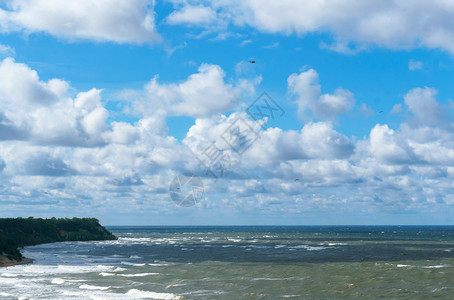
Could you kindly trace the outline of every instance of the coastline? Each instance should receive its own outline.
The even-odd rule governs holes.
[[[21,261],[11,260],[6,257],[2,255],[0,255],[0,268],[26,264],[33,263],[34,260],[29,258],[23,257]]]
[[[33,259],[23,257],[20,249],[26,246],[30,246],[48,243],[76,241],[113,240],[118,239],[114,235],[100,224],[98,219],[92,218],[58,218],[45,219],[29,217],[30,218],[0,218],[0,267],[6,267],[32,263]]]

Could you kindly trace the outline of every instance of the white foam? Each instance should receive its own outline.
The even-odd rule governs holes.
[[[100,273],[99,274],[99,275],[104,277],[109,276],[114,276],[118,274],[112,273],[102,272]]]
[[[5,297],[10,297],[14,295],[3,292],[0,292],[0,296]]]
[[[86,273],[93,272],[106,271],[111,270],[115,268],[114,266],[99,265],[95,266],[82,266],[68,265],[48,266],[35,264],[35,265],[28,266],[23,269],[23,274],[26,274],[28,276],[32,276],[35,274],[52,274],[75,273]]]
[[[65,283],[65,280],[64,280],[60,278],[56,278],[52,279],[51,283],[54,284],[60,285],[61,284]]]
[[[239,239],[229,238],[227,240],[234,242],[240,242],[243,240]]]
[[[327,249],[331,247],[317,246],[302,245],[298,245],[296,246],[292,246],[288,248],[299,249],[304,249],[308,251],[317,251]]]
[[[409,265],[401,264],[397,264],[398,269],[399,268],[404,267],[412,267]]]
[[[107,290],[111,288],[111,286],[104,287],[102,286],[96,286],[84,284],[78,287],[81,289],[92,290]]]
[[[180,284],[176,283],[178,284],[171,284],[167,286],[166,285],[166,289],[173,287],[184,286],[188,285],[184,283],[178,283]]]
[[[1,274],[2,277],[17,277],[21,275],[19,274],[5,273]]]
[[[158,275],[161,273],[139,273],[135,274],[117,274],[124,277],[141,277],[153,275]]]
[[[143,263],[138,263],[124,262],[120,262],[124,265],[135,266],[144,266],[147,264]]]
[[[450,266],[446,264],[441,264],[443,265],[437,265],[427,266],[423,266],[423,268],[427,268],[430,269],[435,268],[435,269],[439,268],[450,267]]]
[[[131,289],[125,294],[131,296],[136,296],[145,298],[160,299],[168,300],[179,299],[183,299],[183,297],[170,293],[160,293],[143,291],[135,289]]]

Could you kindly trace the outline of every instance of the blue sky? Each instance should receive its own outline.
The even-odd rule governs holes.
[[[212,1],[101,1],[94,4],[89,1],[5,0],[0,2],[0,200],[2,216],[93,216],[110,225],[143,224],[452,224],[454,198],[453,69],[454,38],[453,5],[443,1],[408,4],[397,1],[356,1],[341,3],[334,1]],[[203,179],[204,195],[194,207],[175,206],[169,195],[170,182],[181,173],[192,173]],[[254,120],[246,114],[246,108],[263,93],[267,92],[285,112],[283,116],[267,120]],[[224,131],[234,128],[240,119],[260,137],[240,155],[223,138]],[[214,179],[214,160],[202,166],[199,161],[213,141],[228,160]]]

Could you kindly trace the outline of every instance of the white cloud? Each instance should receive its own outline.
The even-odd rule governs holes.
[[[409,70],[411,71],[418,70],[422,70],[423,68],[423,63],[420,61],[410,60],[408,66]]]
[[[395,104],[392,109],[391,112],[391,114],[400,114],[402,111],[402,105],[400,102],[399,104]]]
[[[202,5],[194,6],[186,5],[181,9],[177,11],[172,12],[166,19],[167,23],[175,25],[176,24],[189,24],[205,25],[210,24],[216,20],[216,12],[211,8],[207,6],[200,6]]]
[[[307,112],[311,111],[316,118],[323,119],[329,119],[339,115],[344,114],[354,107],[355,100],[352,93],[341,88],[336,89],[333,94],[321,94],[321,88],[319,81],[318,73],[315,70],[311,69],[298,74],[294,73],[288,77],[288,90],[292,95],[296,95],[296,99],[295,101],[298,107],[298,114],[303,119],[307,117]]]
[[[218,113],[225,112],[233,108],[238,102],[242,96],[247,95],[254,92],[254,88],[259,79],[253,80],[240,80],[235,85],[224,81],[225,75],[224,71],[217,65],[202,64],[198,69],[198,73],[192,74],[184,81],[178,84],[159,84],[158,77],[154,77],[146,86],[147,100],[138,104],[140,106],[137,111],[148,112],[148,115],[153,115],[156,110],[163,110],[172,114],[181,116],[202,117]]]
[[[219,66],[202,65],[198,72],[179,83],[156,84],[153,90],[156,102],[161,104],[156,110],[144,111],[136,123],[106,121],[109,112],[103,104],[101,90],[96,88],[83,92],[70,93],[71,87],[67,82],[56,79],[42,81],[34,70],[11,59],[5,59],[0,64],[0,77],[7,79],[0,82],[0,191],[2,206],[6,210],[10,202],[25,208],[29,203],[52,203],[54,208],[65,208],[71,212],[73,207],[90,212],[109,209],[127,212],[138,210],[164,212],[175,209],[168,196],[168,186],[173,177],[180,172],[192,172],[203,177],[208,199],[196,209],[224,208],[290,212],[326,209],[351,209],[368,211],[372,207],[385,206],[389,209],[426,209],[430,201],[452,203],[452,197],[454,172],[454,134],[450,128],[434,121],[443,107],[435,98],[436,91],[428,88],[411,89],[404,98],[404,105],[415,117],[395,128],[385,124],[376,124],[364,140],[355,141],[335,130],[330,122],[308,122],[299,130],[286,130],[276,127],[263,130],[258,122],[249,121],[251,126],[260,136],[241,157],[220,137],[238,117],[247,119],[247,114],[237,112],[227,115],[219,113],[198,117],[182,142],[168,135],[165,118],[183,103],[199,104],[195,95],[208,93],[208,86],[220,86],[230,91],[241,88],[239,84],[229,84],[224,81],[224,75]],[[214,141],[232,156],[231,166],[222,179],[215,182],[196,159]],[[336,108],[335,101],[322,97],[315,70],[294,75],[299,93],[310,96],[325,105]],[[125,93],[134,102],[144,102],[143,97],[130,91]],[[221,112],[216,105],[208,110]]]
[[[15,55],[15,50],[11,46],[0,44],[0,58],[3,57],[14,57]]]
[[[415,156],[410,148],[407,144],[405,140],[401,140],[397,135],[394,130],[390,129],[387,125],[377,125],[370,131],[370,152],[380,161],[387,163],[395,164],[404,163],[410,163],[415,161]]]
[[[131,43],[147,43],[159,40],[159,36],[156,32],[154,14],[150,1],[146,0],[132,0],[128,1],[116,0],[103,0],[93,1],[87,0],[69,1],[35,0],[28,1],[20,0],[6,0],[6,9],[0,9],[0,32],[23,31],[27,33],[45,32],[60,38],[71,40],[90,40],[102,42]]]
[[[434,89],[425,87],[427,88],[415,88],[411,90],[404,96],[404,100],[409,109],[413,114],[417,123],[420,124],[432,126],[436,125],[441,126],[445,126],[452,127],[451,121],[452,121],[446,112],[437,101],[435,98],[438,92]]]
[[[101,90],[93,89],[87,92],[80,92],[73,100],[69,95],[70,85],[61,79],[52,79],[46,82],[41,81],[37,73],[24,64],[16,63],[12,58],[7,58],[0,62],[0,77],[4,80],[0,81],[0,115],[1,123],[0,128],[8,130],[6,133],[2,131],[0,138],[5,139],[25,139],[37,143],[80,146],[89,146],[100,145],[104,143],[101,134],[111,130],[106,123],[108,112],[101,104]]]
[[[449,1],[442,0],[432,1],[401,1],[397,0],[383,1],[366,0],[362,1],[315,1],[307,0],[299,1],[285,0],[277,2],[270,0],[237,0],[199,1],[184,1],[187,3],[208,6],[213,10],[218,12],[218,23],[230,22],[238,26],[249,26],[266,33],[295,34],[302,35],[317,32],[331,32],[336,42],[330,48],[343,52],[349,52],[349,42],[359,44],[353,47],[361,49],[371,44],[392,49],[419,47],[438,48],[454,53],[454,26],[451,21],[451,16],[454,11],[454,5]]]
[[[375,114],[375,111],[364,103],[361,103],[360,107],[359,108],[359,112],[362,116],[367,117],[371,116]]]

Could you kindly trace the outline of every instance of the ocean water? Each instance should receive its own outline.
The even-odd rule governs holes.
[[[33,264],[4,268],[0,268],[0,299],[321,299],[360,299],[385,298],[424,299],[436,297],[440,299],[451,299],[454,295],[454,227],[367,227],[363,226],[307,227],[109,227],[120,239],[116,241],[55,243],[24,248],[24,256],[36,259]]]

